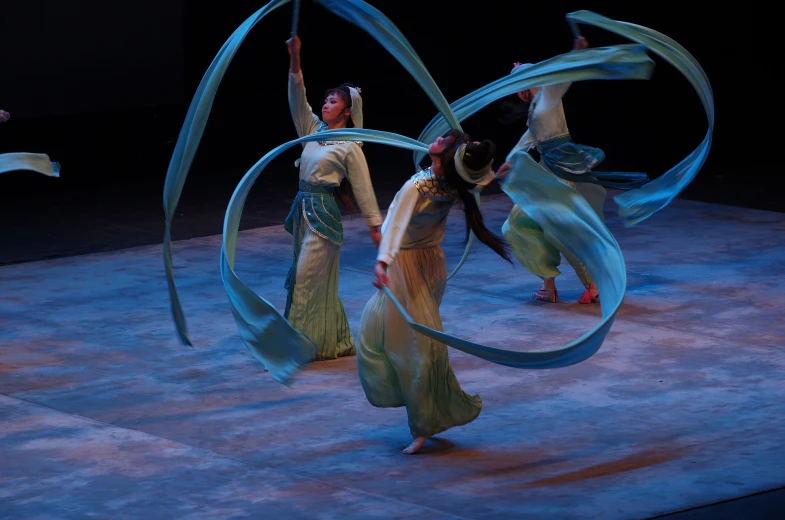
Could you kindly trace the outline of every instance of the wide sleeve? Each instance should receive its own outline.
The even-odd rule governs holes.
[[[541,109],[546,111],[556,106],[562,99],[572,84],[572,82],[566,82],[568,83],[563,83],[542,87],[542,92],[541,97],[538,103],[541,107]]]
[[[360,146],[354,142],[348,145],[348,151],[345,157],[344,162],[348,178],[351,184],[353,195],[357,202],[364,219],[366,225],[371,226],[380,226],[382,223],[382,219],[371,181],[370,174],[366,159]]]
[[[302,71],[295,73],[289,73],[288,96],[290,111],[298,136],[301,137],[308,135],[317,131],[322,124],[320,119],[313,112],[306,98],[306,92],[303,79]]]
[[[396,195],[388,211],[382,231],[382,239],[378,251],[377,260],[385,263],[389,266],[394,262],[395,258],[400,250],[403,239],[421,196],[413,182],[409,180]]]

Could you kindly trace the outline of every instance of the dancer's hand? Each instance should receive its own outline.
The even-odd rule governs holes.
[[[381,230],[380,226],[370,226],[369,229],[372,241],[375,247],[378,249],[382,238]]]
[[[296,35],[286,41],[287,48],[290,56],[295,55],[299,57],[301,48],[301,41],[298,35]]]
[[[10,113],[4,110],[0,110],[0,123],[3,122],[4,122],[10,119]]]
[[[380,289],[388,285],[389,280],[386,272],[387,266],[386,262],[378,261],[375,265],[374,273],[376,278],[371,282],[374,286]]]
[[[574,42],[573,50],[578,51],[576,50],[581,50],[589,47],[589,43],[585,37],[581,36],[581,37],[575,39]]]
[[[494,178],[499,181],[500,181],[509,174],[512,168],[512,164],[509,162],[504,162],[495,173]]]
[[[290,73],[296,74],[300,73],[301,69],[300,60],[300,54],[301,42],[299,36],[296,35],[286,41],[287,48],[290,56]]]

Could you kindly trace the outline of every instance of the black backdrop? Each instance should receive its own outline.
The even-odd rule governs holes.
[[[46,197],[73,200],[84,207],[95,197],[152,201],[157,212],[168,162],[186,111],[202,75],[220,47],[238,25],[265,3],[258,0],[169,0],[101,1],[5,0],[0,11],[0,107],[12,112],[12,120],[0,126],[0,151],[43,151],[62,164],[62,177],[57,180],[22,172],[0,175],[0,202],[6,209],[6,218],[14,219]],[[680,42],[702,64],[713,86],[717,121],[710,158],[689,192],[702,191],[703,199],[734,203],[727,197],[746,194],[748,205],[765,199],[771,209],[783,209],[776,179],[782,168],[773,158],[779,147],[783,61],[777,57],[780,13],[759,2],[732,3],[728,9],[701,9],[682,3],[609,2],[407,1],[370,1],[387,14],[410,40],[446,96],[451,101],[509,72],[514,61],[539,61],[571,49],[572,36],[564,14],[582,9],[653,28]],[[221,85],[183,198],[206,192],[225,203],[242,174],[271,147],[295,137],[286,102],[287,55],[284,43],[290,30],[291,6],[283,7],[257,25],[240,48]],[[657,67],[651,81],[599,81],[574,84],[564,100],[570,128],[576,141],[603,148],[608,156],[603,168],[642,171],[656,177],[692,151],[705,135],[707,124],[700,101],[686,80],[656,56]],[[312,105],[321,102],[323,90],[349,80],[363,88],[366,126],[416,137],[436,111],[406,71],[366,34],[308,0],[303,0],[299,32],[303,41],[303,68]],[[402,150],[369,145],[365,149],[375,182],[397,184],[412,173],[411,154]],[[469,119],[464,126],[475,136],[495,139],[501,160],[523,131],[524,123],[502,126],[494,105]],[[292,164],[298,150],[292,150],[274,163],[259,189],[291,191],[297,182]],[[624,39],[585,25],[582,30],[592,46],[625,43]],[[23,208],[10,215],[8,207]]]

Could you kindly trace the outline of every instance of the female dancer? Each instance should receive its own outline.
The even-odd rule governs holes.
[[[285,284],[288,292],[285,316],[291,325],[311,338],[318,346],[315,360],[331,359],[355,354],[354,341],[342,303],[338,296],[339,259],[343,236],[341,216],[336,200],[336,192],[347,177],[373,241],[377,247],[381,239],[380,227],[382,220],[373,189],[367,164],[360,143],[344,141],[319,141],[305,143],[299,163],[299,190],[285,223],[286,230],[293,235],[294,260]],[[362,100],[359,89],[347,84],[326,91],[320,118],[313,113],[307,101],[300,61],[301,39],[296,35],[286,42],[290,56],[289,87],[289,106],[299,137],[330,129],[346,128],[351,120],[355,127],[362,127]]]
[[[518,93],[518,97],[529,105],[528,112],[527,130],[508,156],[508,159],[519,150],[528,151],[535,147],[541,156],[540,164],[547,170],[578,191],[584,196],[602,220],[606,191],[602,185],[625,189],[640,186],[648,180],[645,174],[597,172],[591,171],[601,163],[605,155],[601,149],[574,143],[571,138],[567,125],[562,100],[572,83],[564,83],[534,88]],[[584,304],[599,302],[599,293],[595,284],[585,267],[574,255],[543,232],[542,228],[516,204],[502,227],[504,236],[511,246],[516,257],[526,269],[543,279],[543,285],[531,295],[536,300],[555,303],[559,300],[554,278],[560,274],[558,267],[562,254],[575,270],[586,289],[577,302]],[[573,50],[579,50],[589,47],[585,37],[575,39]],[[502,177],[509,171],[510,163],[506,161],[499,169],[497,176]],[[515,62],[513,70],[532,65]]]
[[[471,229],[479,239],[506,260],[510,261],[505,242],[487,229],[471,190],[488,184],[494,178],[491,166],[496,147],[491,141],[471,142],[468,136],[457,130],[452,130],[429,146],[431,167],[414,175],[397,193],[382,226],[382,239],[375,266],[375,287],[387,286],[418,323],[441,330],[439,307],[446,285],[446,262],[441,246],[449,213],[457,199],[463,203],[467,230]],[[403,453],[412,454],[418,451],[429,437],[450,428],[471,422],[479,415],[482,405],[480,397],[469,395],[462,390],[449,364],[447,347],[412,330],[382,291],[378,291],[367,304],[362,315],[358,345],[358,368],[362,385],[370,404],[379,407],[406,407],[413,440]]]

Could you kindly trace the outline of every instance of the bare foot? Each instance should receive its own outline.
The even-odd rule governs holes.
[[[591,284],[585,291],[578,300],[578,304],[588,304],[595,303],[599,302],[599,293],[594,282],[591,283]]]
[[[403,450],[403,454],[414,454],[420,450],[424,444],[427,439],[426,437],[416,437],[411,443],[408,447]]]

